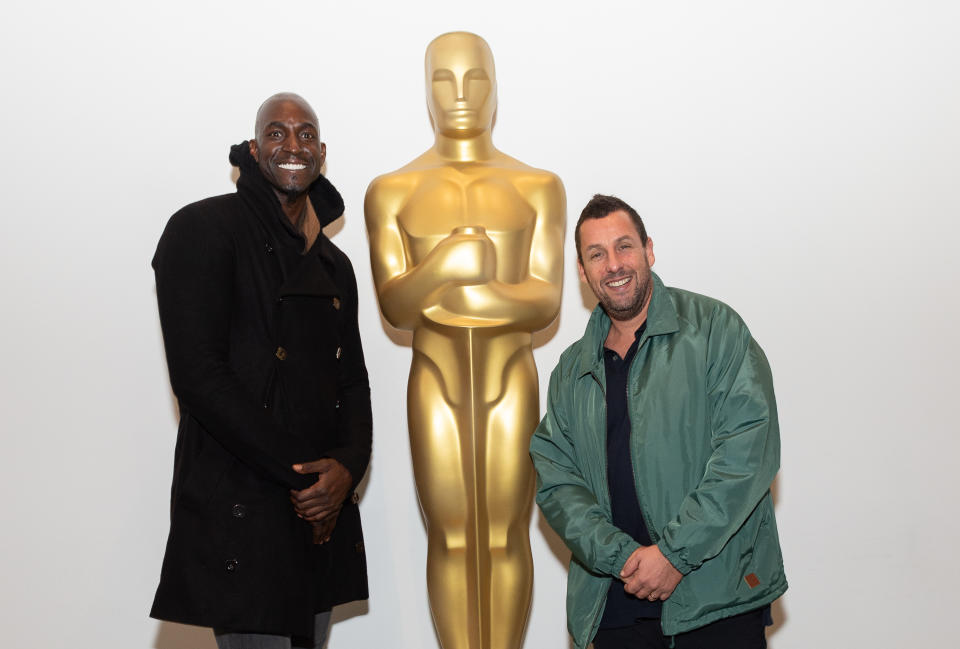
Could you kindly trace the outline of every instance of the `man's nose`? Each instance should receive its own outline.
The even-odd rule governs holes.
[[[282,147],[286,151],[298,151],[302,148],[300,140],[296,133],[291,133],[284,139]]]

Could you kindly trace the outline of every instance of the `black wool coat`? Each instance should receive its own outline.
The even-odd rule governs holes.
[[[312,636],[314,614],[337,604],[367,598],[366,563],[356,495],[347,498],[329,543],[313,546],[310,525],[295,516],[288,491],[312,486],[317,476],[296,474],[291,465],[327,457],[338,459],[351,473],[355,487],[366,471],[371,447],[371,414],[368,382],[358,329],[356,280],[349,259],[321,232],[308,254],[302,254],[304,241],[289,224],[270,185],[262,176],[245,143],[232,148],[231,161],[241,168],[236,193],[189,204],[170,218],[153,259],[160,316],[171,384],[181,409],[172,488],[170,532],[151,617],[236,631]],[[343,203],[338,191],[322,176],[310,188],[309,197],[322,226],[342,215]]]

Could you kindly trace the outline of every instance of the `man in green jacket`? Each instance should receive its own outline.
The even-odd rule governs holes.
[[[582,338],[564,352],[551,376],[546,413],[531,442],[531,453],[538,475],[537,502],[549,523],[572,551],[567,596],[568,627],[578,649],[593,642],[595,649],[662,647],[724,649],[764,648],[770,603],[787,590],[770,489],[779,465],[779,433],[771,373],[765,356],[736,312],[717,300],[666,286],[650,269],[654,262],[653,246],[636,211],[619,198],[597,195],[585,206],[575,230],[580,275],[599,299]]]

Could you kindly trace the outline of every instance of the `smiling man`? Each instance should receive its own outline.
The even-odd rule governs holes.
[[[240,169],[236,192],[190,204],[171,217],[154,256],[158,302],[171,384],[179,405],[180,422],[175,453],[170,531],[152,617],[213,628],[220,649],[276,649],[324,644],[332,606],[367,597],[366,565],[355,488],[367,469],[371,444],[371,416],[368,381],[358,331],[356,282],[350,261],[323,233],[321,228],[342,215],[344,206],[339,193],[321,173],[326,153],[314,111],[301,97],[284,92],[266,100],[257,113],[254,139],[232,147],[229,160]]]
[[[547,411],[532,440],[531,453],[538,476],[537,501],[548,522],[572,550],[567,599],[568,627],[578,649],[593,642],[595,649],[638,649],[676,647],[680,649],[758,649],[766,646],[765,627],[770,621],[769,604],[787,589],[770,491],[779,463],[779,433],[772,380],[766,358],[735,311],[717,300],[666,286],[651,270],[655,260],[652,243],[637,212],[618,197],[597,195],[585,206],[575,229],[579,274],[599,300],[583,337],[564,352],[550,379]]]

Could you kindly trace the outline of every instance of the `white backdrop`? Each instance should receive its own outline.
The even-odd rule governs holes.
[[[779,397],[784,459],[775,493],[790,589],[776,609],[772,648],[953,646],[959,570],[951,553],[960,542],[957,469],[958,263],[953,250],[960,235],[960,8],[951,0],[652,2],[451,2],[366,3],[50,2],[7,2],[0,27],[2,158],[0,389],[0,626],[4,647],[210,649],[210,632],[147,619],[166,537],[175,417],[163,356],[149,259],[168,216],[185,203],[232,190],[228,146],[251,135],[255,109],[273,91],[299,91],[317,108],[328,149],[328,175],[347,201],[346,216],[331,228],[334,241],[353,258],[358,273],[361,327],[371,372],[375,421],[373,458],[362,501],[372,593],[369,605],[341,609],[330,647],[436,647],[424,586],[425,539],[410,468],[403,392],[411,350],[392,341],[378,313],[369,270],[361,201],[369,180],[412,159],[432,144],[422,79],[422,54],[431,37],[456,28],[474,31],[488,39],[496,59],[501,100],[494,140],[503,151],[561,176],[568,194],[567,270],[561,318],[535,351],[543,386],[562,349],[581,333],[591,305],[580,289],[573,260],[572,223],[593,192],[617,193],[645,215],[665,282],[721,298],[739,310],[770,357]],[[525,647],[567,647],[563,606],[566,552],[536,514],[530,523],[537,576]]]

